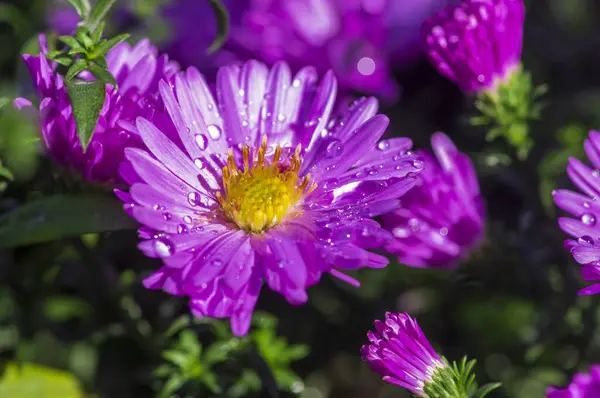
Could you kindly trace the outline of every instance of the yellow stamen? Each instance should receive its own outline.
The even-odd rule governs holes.
[[[256,152],[256,161],[252,162],[250,158],[250,149],[246,144],[242,148],[243,171],[237,168],[232,149],[228,151],[227,165],[223,169],[223,193],[217,192],[216,197],[223,215],[241,229],[253,233],[258,234],[281,223],[286,219],[297,216],[300,212],[297,205],[303,197],[316,188],[316,184],[311,184],[309,174],[301,179],[298,175],[301,164],[301,145],[297,146],[293,154],[289,159],[289,165],[282,162],[282,148],[277,146],[270,162],[265,160],[267,148],[267,137],[263,136],[260,146]]]

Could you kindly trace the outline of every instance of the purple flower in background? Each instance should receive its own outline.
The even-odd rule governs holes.
[[[72,112],[72,108],[63,79],[55,70],[56,65],[45,57],[48,51],[45,36],[40,38],[41,52],[39,56],[23,55],[24,60],[31,74],[35,88],[40,100],[40,114],[42,133],[49,155],[62,165],[79,172],[85,179],[100,182],[110,182],[117,176],[118,167],[123,158],[124,147],[141,145],[141,141],[137,135],[133,123],[140,114],[150,118],[158,104],[157,86],[160,79],[171,79],[178,70],[178,65],[168,61],[167,55],[160,56],[148,40],[142,40],[133,47],[123,42],[111,50],[106,57],[110,71],[118,81],[118,90],[108,84],[106,90],[106,99],[91,141],[84,154],[76,130],[76,125]]]
[[[484,206],[474,168],[469,158],[458,150],[450,139],[442,133],[435,133],[431,141],[435,158],[428,150],[419,153],[424,160],[424,170],[417,178],[416,186],[403,197],[401,206],[383,217],[385,227],[393,233],[394,239],[385,247],[388,251],[398,256],[399,262],[413,267],[452,267],[474,247],[481,239],[484,227]]]
[[[463,0],[459,4],[450,6],[426,21],[422,27],[425,44],[425,50],[431,61],[440,73],[457,84],[465,93],[472,94],[483,90],[494,91],[498,83],[504,81],[519,68],[521,53],[525,8],[522,0]]]
[[[600,397],[600,365],[592,365],[588,374],[580,373],[575,374],[572,379],[570,384],[566,388],[549,387],[546,392],[546,398],[595,398]]]
[[[330,69],[334,72],[343,91],[354,90],[377,95],[393,101],[398,95],[398,87],[390,75],[388,64],[388,37],[387,20],[388,0],[229,0],[224,2],[232,14],[230,36],[224,49],[219,52],[216,60],[209,59],[202,53],[215,36],[216,24],[207,2],[192,0],[179,0],[164,10],[165,18],[171,23],[174,36],[169,45],[169,53],[182,62],[195,65],[204,69],[211,63],[217,66],[230,63],[235,59],[244,60],[255,58],[271,65],[280,60],[286,61],[295,72],[307,65],[313,65],[320,74]]]
[[[600,205],[597,200],[600,195],[600,133],[592,130],[584,144],[585,151],[594,168],[590,168],[577,159],[571,157],[567,169],[567,173],[571,180],[582,193],[565,190],[557,190],[552,193],[557,206],[577,218],[562,217],[558,219],[559,225],[563,231],[576,239],[566,241],[565,245],[572,253],[576,261],[583,265],[582,274],[585,281],[600,281],[600,226],[597,222],[597,218],[600,213]],[[596,294],[600,292],[600,282],[579,291],[580,295]]]
[[[47,23],[51,30],[54,31],[60,35],[71,35],[76,29],[80,19],[75,9],[68,4],[54,5],[51,3],[47,10]]]
[[[360,98],[338,119],[332,116],[337,84],[333,73],[328,72],[319,83],[314,67],[303,68],[293,77],[287,64],[278,63],[270,69],[254,60],[240,66],[223,67],[217,74],[216,101],[200,73],[194,67],[177,76],[174,86],[161,82],[159,90],[172,123],[159,119],[160,125],[139,117],[136,126],[148,150],[127,147],[121,175],[132,184],[128,193],[117,191],[127,210],[142,224],[140,249],[148,256],[162,258],[164,266],[144,281],[148,288],[164,290],[171,294],[189,296],[192,313],[199,317],[230,317],[233,331],[240,336],[248,332],[252,313],[263,282],[296,306],[307,301],[306,289],[318,282],[324,271],[352,283],[359,283],[337,270],[385,266],[389,260],[366,250],[383,246],[392,236],[371,219],[398,206],[398,198],[412,187],[422,164],[409,150],[412,144],[409,139],[399,137],[378,143],[388,123],[387,117],[377,114],[377,100]]]
[[[438,355],[431,346],[415,320],[405,313],[391,313],[387,312],[383,321],[376,320],[374,324],[376,331],[369,331],[367,335],[370,343],[361,347],[361,354],[364,360],[368,361],[372,370],[382,375],[384,381],[403,387],[416,396],[425,396],[425,389],[427,384],[432,382],[437,372],[447,366]]]

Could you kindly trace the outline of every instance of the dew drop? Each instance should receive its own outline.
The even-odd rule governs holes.
[[[417,232],[420,228],[418,219],[413,218],[409,220],[408,223],[410,227],[413,232]]]
[[[163,214],[163,219],[166,221],[168,221],[172,219],[172,215],[170,213],[166,212],[164,213]]]
[[[211,265],[215,267],[221,267],[223,265],[223,261],[217,258],[218,259],[214,259],[211,261]]]
[[[388,141],[386,140],[382,141],[380,141],[377,146],[378,149],[384,151],[388,149],[389,149],[390,145]]]
[[[166,208],[164,206],[157,204],[156,203],[153,207],[153,210],[158,211],[164,211]]]
[[[424,161],[423,163],[423,161],[419,159],[414,159],[412,163],[415,168],[419,169],[423,168]]]
[[[191,206],[200,206],[201,202],[201,195],[197,192],[193,191],[195,192],[190,192],[188,195],[188,201]]]
[[[331,159],[339,157],[342,154],[343,150],[343,146],[341,142],[339,140],[335,139],[328,144],[326,150],[326,157]]]
[[[192,219],[189,215],[187,215],[183,217],[183,221],[188,224],[191,224],[193,220]]]
[[[197,168],[201,170],[205,168],[206,167],[206,163],[203,159],[199,158],[195,158],[197,159],[194,159],[194,163]]]
[[[584,202],[583,205],[583,207],[589,209],[591,205],[590,204],[589,202]]]
[[[578,242],[580,245],[587,246],[593,246],[594,242],[592,238],[589,236],[583,236],[578,238]]]
[[[285,115],[281,113],[280,112],[277,116],[277,121],[280,122],[285,122],[286,118],[287,119]]]
[[[218,140],[221,136],[222,133],[220,127],[216,125],[208,125],[207,128],[208,133],[213,140]]]
[[[392,231],[393,235],[398,238],[405,238],[410,236],[412,231],[407,228],[399,227],[395,227],[397,228],[393,228]]]
[[[179,224],[177,228],[177,233],[180,234],[187,233],[189,231],[188,227],[184,224]]]
[[[582,223],[588,226],[592,226],[596,224],[596,219],[594,215],[590,213],[584,213],[581,217],[581,219]]]
[[[196,133],[195,138],[196,143],[201,150],[205,150],[206,149],[208,145],[208,141],[207,137],[203,134],[197,134]]]
[[[592,176],[597,178],[598,177],[600,176],[600,169],[596,169],[592,172]]]
[[[173,243],[167,239],[162,237],[161,237],[154,240],[154,248],[159,256],[164,257],[168,257],[173,255],[175,250]]]
[[[440,231],[439,231],[442,236],[447,236],[448,234],[448,228],[444,227],[440,228]]]
[[[323,189],[326,190],[331,190],[335,189],[339,186],[339,182],[338,179],[334,178],[330,178],[332,179],[328,179],[323,182]]]
[[[301,84],[299,79],[294,79],[292,83],[292,86],[296,88],[300,86],[300,84]]]

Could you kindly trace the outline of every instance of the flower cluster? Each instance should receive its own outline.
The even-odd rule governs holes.
[[[81,174],[85,179],[100,182],[113,181],[117,176],[117,172],[125,147],[142,145],[132,122],[139,116],[151,117],[158,105],[157,87],[160,80],[170,81],[178,70],[178,65],[170,61],[166,55],[159,56],[157,51],[148,40],[142,40],[133,47],[126,43],[122,43],[110,50],[106,57],[109,71],[113,74],[118,84],[118,89],[107,84],[105,101],[89,147],[84,151],[78,138],[71,104],[63,78],[56,70],[58,65],[47,59],[48,47],[45,36],[40,36],[41,53],[37,55],[22,55],[30,73],[40,102],[39,113],[43,138],[49,153],[58,163]],[[19,107],[31,104],[27,101],[21,99],[16,102]]]
[[[449,138],[442,133],[435,133],[431,139],[434,156],[428,150],[419,152],[424,161],[424,171],[419,174],[415,188],[408,192],[402,199],[402,206],[384,216],[384,226],[393,233],[395,239],[385,247],[390,252],[397,255],[400,263],[416,267],[451,267],[456,265],[459,259],[465,256],[481,239],[484,225],[483,212],[483,202],[479,189],[479,184],[472,164],[469,158],[458,150]]]

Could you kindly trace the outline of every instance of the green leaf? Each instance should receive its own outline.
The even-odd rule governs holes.
[[[68,82],[75,78],[77,75],[88,67],[88,63],[87,61],[83,59],[79,59],[70,67],[66,74],[65,80]]]
[[[81,19],[85,20],[88,16],[90,12],[91,7],[89,1],[87,0],[67,0],[68,3],[73,7],[74,7]]]
[[[103,21],[102,21],[97,28],[93,31],[92,36],[92,42],[93,40],[94,44],[98,44],[100,41],[102,37],[102,35],[104,31],[105,26],[105,22]]]
[[[229,29],[230,19],[228,11],[224,4],[219,0],[208,0],[215,14],[217,21],[217,36],[213,42],[207,50],[208,55],[209,54],[213,53],[223,46],[227,39],[229,34]]]
[[[92,139],[95,127],[106,97],[105,83],[101,81],[95,81],[67,80],[66,84],[70,100],[73,107],[73,113],[76,123],[77,129],[77,133],[83,149],[85,150]]]
[[[83,49],[83,47],[79,42],[78,40],[73,37],[69,36],[60,36],[59,39],[62,42],[73,49]]]
[[[488,383],[477,390],[473,396],[475,397],[473,398],[483,398],[492,391],[500,387],[501,387],[501,383]]]
[[[111,84],[115,87],[117,87],[117,83],[115,79],[111,73],[108,70],[101,67],[93,63],[91,63],[88,67],[89,71],[100,81]]]
[[[64,322],[74,318],[89,318],[92,312],[92,308],[84,301],[75,297],[63,296],[50,296],[44,302],[44,313],[46,317],[53,322],[58,323]]]
[[[68,67],[72,65],[73,61],[71,58],[67,57],[58,57],[53,59],[54,61],[63,66]]]
[[[0,97],[0,109],[1,109],[6,105],[10,103],[12,101],[9,98],[5,97]]]
[[[61,371],[28,363],[18,366],[14,363],[9,363],[6,368],[0,380],[0,397],[7,398],[83,398],[83,394],[79,384],[75,377],[68,373]]]
[[[92,40],[89,35],[89,30],[85,27],[81,26],[77,28],[75,36],[80,43],[82,43],[84,48],[91,48],[94,44]]]
[[[116,0],[98,0],[88,17],[85,23],[90,31],[94,31],[106,16],[110,9],[116,2]]]
[[[108,51],[117,45],[126,40],[131,36],[128,34],[122,34],[107,40],[102,40],[94,49],[91,55],[91,58],[95,58],[106,55]]]
[[[56,195],[28,203],[0,217],[0,248],[5,248],[21,246],[50,241],[67,237],[77,236],[88,233],[111,231],[135,228],[137,224],[123,211],[121,202],[111,197],[87,194],[89,195]]]

